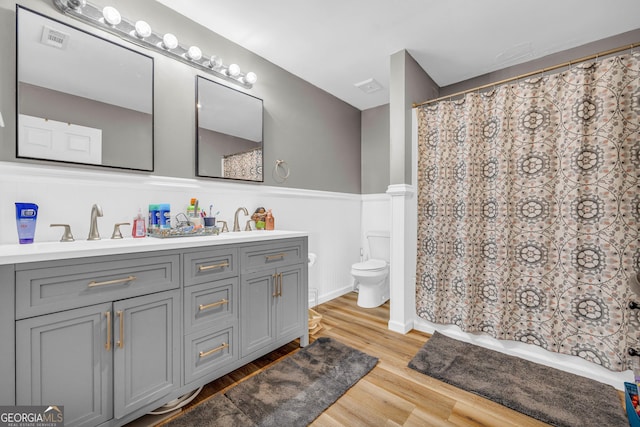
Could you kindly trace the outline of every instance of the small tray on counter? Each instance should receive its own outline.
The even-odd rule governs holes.
[[[208,236],[217,235],[220,233],[220,229],[217,227],[207,227],[195,228],[190,226],[188,227],[173,228],[163,229],[149,229],[146,235],[150,237],[161,238],[193,237],[198,236]]]

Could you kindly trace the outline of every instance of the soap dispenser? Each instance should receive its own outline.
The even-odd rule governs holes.
[[[145,220],[142,214],[141,209],[139,209],[138,215],[134,218],[133,222],[132,233],[132,237],[137,238],[141,238],[146,237],[146,227]]]
[[[272,213],[271,209],[268,209],[265,220],[265,229],[268,230],[274,230],[275,221]]]

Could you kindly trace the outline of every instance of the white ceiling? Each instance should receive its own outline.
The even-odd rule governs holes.
[[[640,28],[640,0],[305,0],[253,0],[231,1],[191,0],[156,0],[361,110],[389,103],[389,56],[405,48],[440,87],[493,71],[625,32]],[[383,90],[367,95],[353,85],[371,78],[380,83]]]

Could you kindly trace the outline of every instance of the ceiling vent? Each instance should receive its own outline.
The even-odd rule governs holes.
[[[382,89],[382,88],[381,84],[374,79],[372,78],[363,81],[355,84],[355,86],[364,92],[368,94],[376,92]]]
[[[65,49],[67,45],[69,38],[69,34],[60,31],[52,28],[45,25],[42,32],[41,43],[50,46],[60,49]]]

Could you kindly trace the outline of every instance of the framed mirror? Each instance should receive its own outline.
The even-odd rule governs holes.
[[[263,100],[197,75],[196,82],[197,103],[196,120],[197,133],[196,156],[196,174],[201,177],[224,178],[238,180],[263,182]]]
[[[134,170],[154,171],[153,117],[153,58],[17,5],[17,157],[101,166]]]

